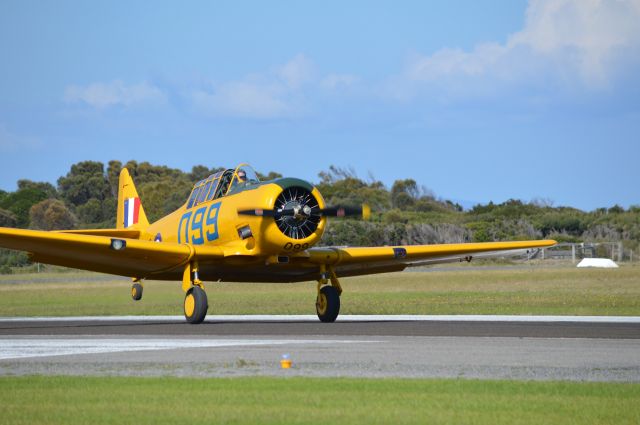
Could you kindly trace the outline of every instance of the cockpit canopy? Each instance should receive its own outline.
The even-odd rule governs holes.
[[[215,173],[195,184],[187,203],[187,208],[193,207],[201,203],[217,199],[235,192],[259,184],[260,181],[255,171],[247,164],[241,164],[235,169],[229,169]]]

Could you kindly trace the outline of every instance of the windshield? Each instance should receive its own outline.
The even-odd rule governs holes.
[[[233,180],[229,192],[233,190],[237,187],[240,187],[257,184],[260,182],[256,172],[247,164],[242,164],[237,167],[234,173]]]

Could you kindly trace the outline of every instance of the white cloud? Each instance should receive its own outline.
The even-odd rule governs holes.
[[[329,74],[325,76],[319,76],[314,63],[303,54],[298,54],[283,64],[271,67],[263,72],[250,74],[242,78],[219,82],[207,82],[194,86],[186,82],[186,88],[175,89],[175,94],[169,87],[163,90],[146,82],[127,85],[121,79],[106,83],[98,82],[85,86],[72,85],[67,87],[64,94],[64,100],[68,103],[86,105],[99,110],[143,104],[165,104],[169,102],[169,94],[174,94],[176,98],[187,101],[195,110],[208,116],[256,119],[262,120],[267,119],[294,118],[307,114],[311,108],[309,98],[324,91],[333,91],[353,85],[359,80],[356,76],[345,74]]]
[[[197,109],[209,115],[256,119],[272,119],[293,117],[303,114],[306,110],[305,95],[309,85],[316,83],[314,63],[303,55],[299,54],[286,63],[261,74],[252,74],[242,79],[213,84],[206,88],[191,91],[188,96]]]
[[[286,88],[274,82],[236,81],[217,85],[213,91],[199,90],[191,92],[191,98],[195,106],[202,111],[210,115],[266,119],[282,117],[293,113],[292,106],[288,100]]]
[[[66,88],[64,98],[68,103],[82,103],[98,109],[104,109],[112,107],[121,106],[127,107],[136,104],[163,104],[167,101],[165,94],[158,88],[146,82],[131,85],[127,85],[120,80],[116,80],[109,83],[94,83],[85,87],[77,86],[70,86]]]
[[[356,76],[345,74],[330,74],[319,77],[314,62],[302,54],[298,54],[283,64],[271,67],[263,72],[250,74],[242,78],[219,82],[207,82],[194,86],[178,89],[175,95],[191,104],[195,110],[208,116],[243,118],[263,120],[299,117],[308,113],[311,108],[308,99],[325,91],[335,91],[355,84],[359,80]],[[128,85],[119,79],[108,83],[97,82],[86,86],[70,86],[65,89],[64,100],[68,103],[87,105],[98,110],[142,104],[164,104],[168,102],[169,89],[161,90],[157,87],[146,82]]]
[[[285,83],[288,86],[295,89],[312,80],[315,73],[315,68],[312,62],[303,55],[299,54],[286,63],[282,67],[278,68],[276,72]]]
[[[510,36],[506,43],[488,43],[479,45],[469,52],[458,49],[442,49],[429,56],[415,56],[405,71],[405,78],[413,81],[438,82],[463,78],[489,78],[504,81],[533,81],[537,78],[551,75],[564,81],[578,82],[591,89],[606,87],[620,67],[625,67],[630,52],[637,55],[640,44],[640,0],[531,0],[527,9],[524,28]]]

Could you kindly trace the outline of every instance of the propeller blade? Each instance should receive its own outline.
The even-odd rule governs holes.
[[[320,209],[312,209],[307,211],[306,215],[304,211],[298,211],[297,214],[302,214],[302,216],[308,216],[312,215],[316,216],[337,217],[359,216],[366,220],[368,220],[370,216],[370,207],[366,204],[364,204],[360,207],[337,206]],[[296,216],[296,210],[292,208],[288,209],[276,210],[254,209],[237,211],[239,215],[245,215],[271,217],[277,218],[285,216]]]
[[[320,213],[319,215],[337,217],[359,216],[366,220],[368,220],[370,216],[370,208],[367,204],[363,204],[363,205],[359,207],[339,206],[330,207],[319,210],[313,210],[314,214],[316,211]]]
[[[253,209],[249,210],[243,210],[236,212],[240,215],[262,216],[269,217],[274,217],[279,216],[278,212],[275,210]]]
[[[271,217],[278,218],[284,216],[295,216],[295,209],[285,209],[279,210],[273,209],[269,210],[261,209],[253,209],[251,210],[241,210],[237,212],[240,215],[262,216],[267,217]]]
[[[265,209],[253,209],[251,210],[241,210],[237,212],[240,215],[262,216],[267,217],[271,217],[278,218],[284,216],[295,216],[295,209],[284,209],[280,210],[272,209],[271,210]]]

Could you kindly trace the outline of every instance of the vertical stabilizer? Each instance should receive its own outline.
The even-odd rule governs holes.
[[[127,169],[123,168],[120,173],[118,191],[117,221],[116,226],[119,229],[138,229],[143,230],[147,228],[149,224],[138,194],[132,179]]]

